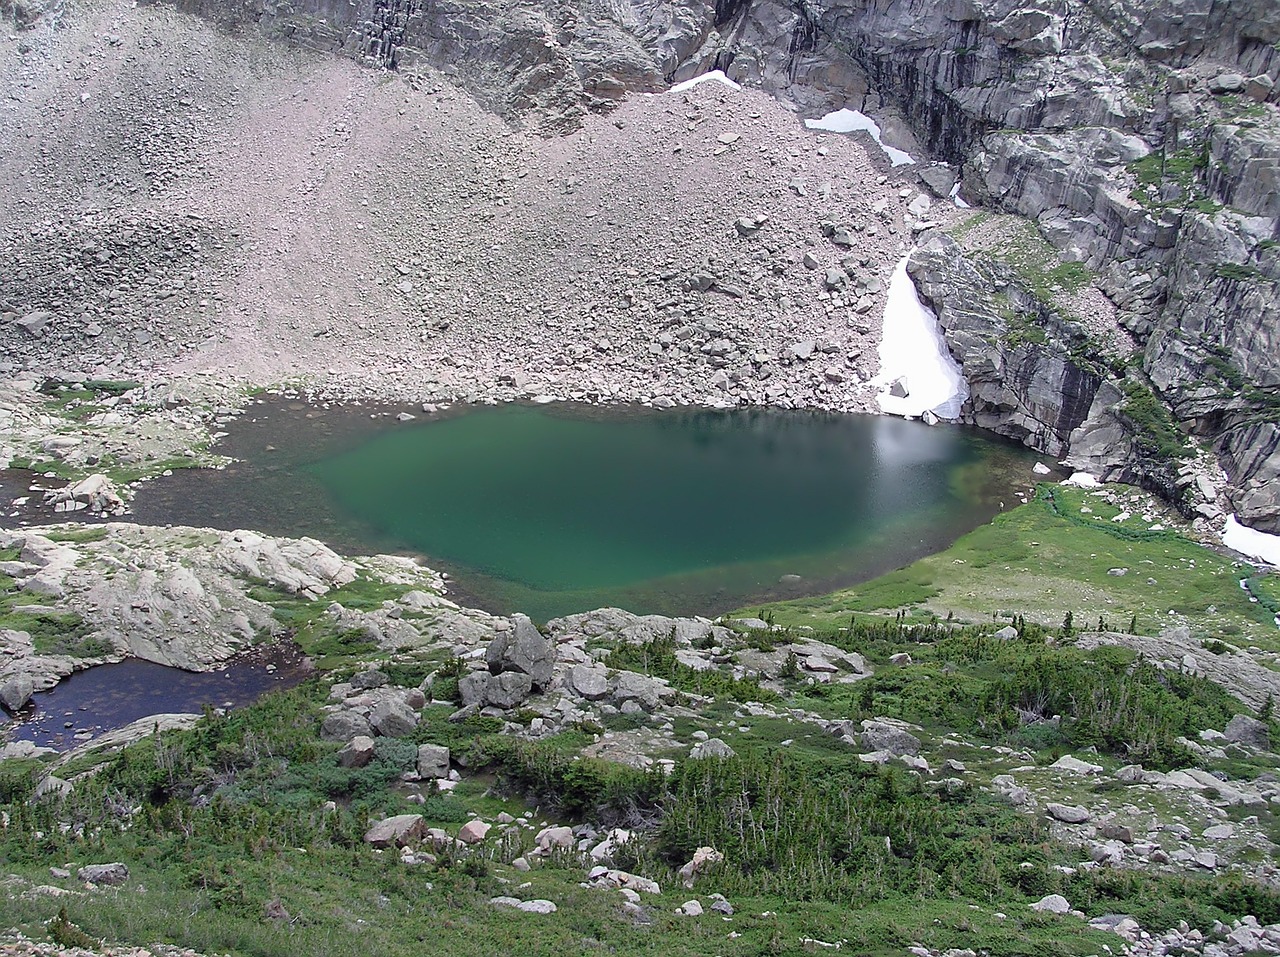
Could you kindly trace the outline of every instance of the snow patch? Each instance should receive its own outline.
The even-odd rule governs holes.
[[[830,132],[847,133],[863,130],[869,133],[895,167],[903,165],[914,164],[914,159],[906,152],[884,144],[880,127],[874,120],[859,111],[843,108],[816,119],[804,119],[805,126],[810,129]]]
[[[1086,472],[1075,472],[1060,484],[1067,486],[1072,486],[1082,488],[1097,488],[1102,485],[1097,478]]]
[[[1280,567],[1280,536],[1263,532],[1250,528],[1239,523],[1235,515],[1230,515],[1220,538],[1224,545],[1242,554],[1273,566]]]
[[[949,198],[953,200],[955,206],[960,209],[966,209],[971,208],[969,204],[959,196],[961,185],[958,181],[952,188],[949,194]]]
[[[950,354],[934,314],[921,302],[907,270],[909,256],[902,259],[893,272],[888,289],[879,354],[881,372],[871,383],[882,388],[877,400],[883,412],[894,415],[920,416],[929,411],[942,418],[954,419],[959,417],[961,406],[970,393],[960,368]],[[908,396],[900,397],[889,394],[892,384],[900,378],[905,379]]]
[[[677,93],[686,91],[706,81],[718,81],[733,90],[738,91],[742,89],[740,85],[730,79],[720,70],[713,70],[688,80],[673,85],[668,92]]]

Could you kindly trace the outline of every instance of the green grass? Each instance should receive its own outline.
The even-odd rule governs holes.
[[[778,625],[832,628],[846,625],[853,613],[902,610],[917,616],[954,616],[965,621],[988,621],[1017,612],[1045,626],[1057,625],[1070,610],[1081,627],[1092,627],[1100,616],[1119,630],[1136,614],[1141,632],[1157,631],[1169,621],[1184,620],[1202,637],[1216,637],[1233,627],[1245,640],[1267,647],[1280,647],[1276,630],[1265,608],[1249,602],[1237,581],[1251,572],[1172,531],[1149,532],[1136,514],[1123,523],[1111,522],[1119,510],[1083,490],[1042,485],[1034,501],[1002,513],[990,523],[962,537],[948,549],[862,585],[819,596],[743,609],[741,614],[769,614]],[[1123,577],[1108,575],[1111,568],[1128,568]],[[1093,510],[1091,514],[1079,512],[1083,505]],[[1057,507],[1047,497],[1051,490]]]

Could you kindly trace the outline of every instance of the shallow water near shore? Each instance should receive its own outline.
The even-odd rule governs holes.
[[[765,410],[660,410],[562,405],[471,407],[401,423],[385,408],[327,408],[273,398],[254,406],[232,426],[217,450],[241,460],[224,470],[180,472],[147,484],[133,506],[135,521],[251,528],[274,534],[312,536],[350,553],[407,552],[450,574],[454,599],[499,613],[522,610],[537,620],[613,604],[641,613],[714,614],[763,600],[819,593],[870,578],[943,547],[986,520],[1033,483],[1032,454],[980,431],[890,418]]]
[[[9,740],[22,740],[63,751],[146,716],[170,713],[200,713],[204,707],[229,708],[251,704],[268,691],[291,687],[312,672],[292,642],[256,648],[216,671],[190,672],[136,659],[97,666],[71,675],[52,688],[33,695],[32,705],[7,723],[0,712],[0,728]]]

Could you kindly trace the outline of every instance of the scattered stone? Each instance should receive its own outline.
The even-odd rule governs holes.
[[[1091,814],[1085,807],[1077,805],[1073,806],[1056,803],[1049,803],[1046,808],[1049,815],[1059,821],[1070,824],[1081,824],[1090,820]]]
[[[363,768],[371,762],[375,753],[375,743],[372,737],[358,735],[350,740],[344,748],[338,753],[338,763],[341,768]]]

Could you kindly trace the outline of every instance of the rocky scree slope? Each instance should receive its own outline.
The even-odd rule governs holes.
[[[178,0],[178,6],[235,26],[250,23],[308,46],[341,51],[380,66],[412,72],[423,64],[442,66],[484,104],[513,122],[548,132],[575,127],[590,111],[614,109],[625,91],[649,91],[715,67],[812,109],[847,105],[879,113],[889,135],[958,169],[926,174],[939,193],[949,192],[958,172],[968,199],[1028,217],[1065,257],[1093,273],[1138,349],[1135,356],[1089,340],[1067,349],[1062,336],[1008,349],[1009,319],[1003,311],[960,306],[987,324],[999,374],[975,388],[970,418],[1053,453],[1076,449],[1072,462],[1105,476],[1180,494],[1170,457],[1142,454],[1143,424],[1099,384],[1126,375],[1162,398],[1183,428],[1196,433],[1217,453],[1232,482],[1232,505],[1245,520],[1268,531],[1280,528],[1277,392],[1280,386],[1275,309],[1279,127],[1275,105],[1280,15],[1266,0],[1093,2],[982,0],[920,6],[896,0],[865,2],[656,2],[637,0],[602,13],[587,5],[469,3],[441,8],[412,0],[229,4]],[[916,281],[964,295],[965,256],[936,250],[912,264]],[[954,352],[963,360],[965,332],[948,330]]]
[[[12,266],[0,274],[0,370],[25,378],[110,379],[217,369],[261,383],[308,375],[346,392],[422,402],[526,397],[871,410],[880,311],[892,265],[906,255],[919,187],[893,177],[884,158],[850,137],[811,134],[773,97],[714,84],[677,94],[631,98],[608,117],[587,114],[579,131],[548,141],[512,128],[428,64],[405,72],[403,84],[343,58],[268,41],[251,30],[228,31],[164,5],[138,7],[121,1],[66,6],[0,43],[0,72],[12,94],[0,119],[0,253]]]

